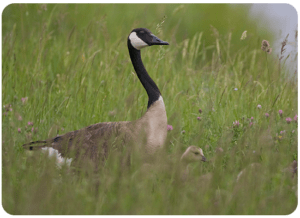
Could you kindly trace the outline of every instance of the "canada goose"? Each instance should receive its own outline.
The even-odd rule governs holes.
[[[192,145],[191,147],[190,145],[182,155],[180,159],[181,167],[181,178],[182,180],[186,180],[188,177],[189,172],[188,165],[191,163],[201,161],[206,162],[206,159],[203,153],[203,150],[200,148],[196,146]]]
[[[201,161],[206,162],[206,159],[203,153],[202,149],[196,146],[192,145],[193,146],[189,146],[181,156],[179,160],[179,158],[174,158],[175,162],[171,163],[169,159],[167,158],[161,157],[161,161],[157,161],[152,164],[146,163],[143,164],[139,169],[139,170],[134,173],[133,177],[137,177],[154,176],[153,172],[158,172],[162,171],[164,175],[166,171],[167,172],[172,172],[171,168],[173,167],[178,168],[178,172],[180,173],[180,179],[185,180],[188,174],[188,166],[190,163],[197,162]],[[161,153],[160,155],[165,155],[165,153]]]
[[[203,150],[200,148],[196,146],[192,145],[193,146],[189,146],[183,154],[180,159],[183,164],[186,165],[193,162],[203,161],[204,163],[206,160],[206,159],[203,153]]]
[[[25,149],[33,150],[48,147],[58,150],[62,157],[69,157],[77,159],[80,157],[86,158],[94,162],[102,161],[106,159],[112,143],[117,139],[123,145],[130,140],[142,148],[147,155],[153,155],[158,149],[162,147],[165,141],[167,133],[167,117],[164,102],[159,89],[155,83],[148,74],[142,62],[140,50],[145,47],[155,45],[169,45],[168,43],[159,39],[146,28],[137,28],[132,30],[127,39],[127,44],[132,64],[139,79],[146,91],[148,96],[148,101],[147,110],[143,116],[139,119],[131,122],[127,121],[119,122],[107,122],[99,123],[49,139],[40,141],[31,142],[23,145]],[[35,144],[42,144],[40,145],[33,145]]]

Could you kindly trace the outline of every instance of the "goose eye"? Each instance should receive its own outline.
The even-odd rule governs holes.
[[[199,155],[201,153],[197,152],[194,152],[195,155]]]

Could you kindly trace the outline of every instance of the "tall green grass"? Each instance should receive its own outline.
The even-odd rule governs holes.
[[[288,214],[293,212],[297,205],[297,177],[286,169],[293,160],[297,160],[297,122],[286,123],[285,118],[297,115],[297,78],[285,71],[283,60],[278,60],[276,50],[269,56],[260,49],[262,38],[252,33],[244,40],[239,40],[241,33],[228,30],[224,34],[212,26],[209,44],[203,36],[209,34],[200,30],[191,35],[185,35],[177,28],[168,28],[168,18],[172,23],[182,7],[177,5],[149,5],[134,5],[135,9],[144,9],[137,12],[132,10],[129,5],[10,5],[3,11],[2,54],[2,206],[9,214]],[[153,47],[142,50],[143,62],[160,89],[166,106],[169,124],[175,128],[169,132],[165,147],[168,154],[144,171],[141,162],[136,162],[129,168],[120,167],[120,154],[111,154],[103,167],[96,175],[89,167],[76,174],[66,166],[58,170],[54,160],[39,152],[24,152],[21,145],[32,140],[44,139],[85,127],[98,122],[132,120],[138,119],[146,111],[147,96],[133,70],[126,46],[126,37],[132,29],[140,25],[145,10],[150,17],[144,25],[162,39],[171,42],[168,47]],[[189,145],[196,145],[202,148],[209,162],[190,164],[188,179],[182,180],[179,157]],[[254,174],[250,172],[237,182],[237,174],[253,163],[260,163]],[[126,13],[125,19],[129,24],[121,20],[119,13]],[[191,10],[191,17],[196,16],[198,10]],[[167,18],[155,17],[167,13]],[[278,110],[283,110],[283,116],[279,117]],[[232,125],[238,119],[239,126]],[[115,20],[106,17],[117,16]],[[182,34],[182,39],[175,38]],[[33,126],[27,124],[33,121]]]

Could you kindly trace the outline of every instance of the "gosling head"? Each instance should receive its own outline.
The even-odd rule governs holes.
[[[194,162],[202,161],[205,162],[206,160],[205,155],[204,157],[203,151],[202,149],[196,146],[193,145],[188,147],[181,157],[181,162],[183,162],[187,164]]]
[[[137,28],[133,30],[132,31],[128,37],[128,46],[130,46],[130,45],[137,50],[139,50],[145,47],[155,45],[169,45],[169,43],[164,41],[163,41],[150,32],[152,31],[145,28]]]

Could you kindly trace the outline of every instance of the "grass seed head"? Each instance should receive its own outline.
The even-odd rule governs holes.
[[[242,40],[246,39],[247,35],[247,30],[245,30],[242,34],[240,40]]]
[[[270,48],[270,45],[268,41],[267,40],[263,40],[262,43],[261,47],[262,51],[264,51],[268,53],[269,54],[271,54],[272,50],[272,48]]]
[[[267,40],[263,40],[262,43],[261,48],[263,51],[267,51],[268,47],[270,46],[268,41]]]
[[[288,33],[286,37],[284,40],[281,44],[282,45],[281,50],[281,54],[282,56],[285,51],[286,50],[285,47],[287,44],[287,39],[289,35]]]

